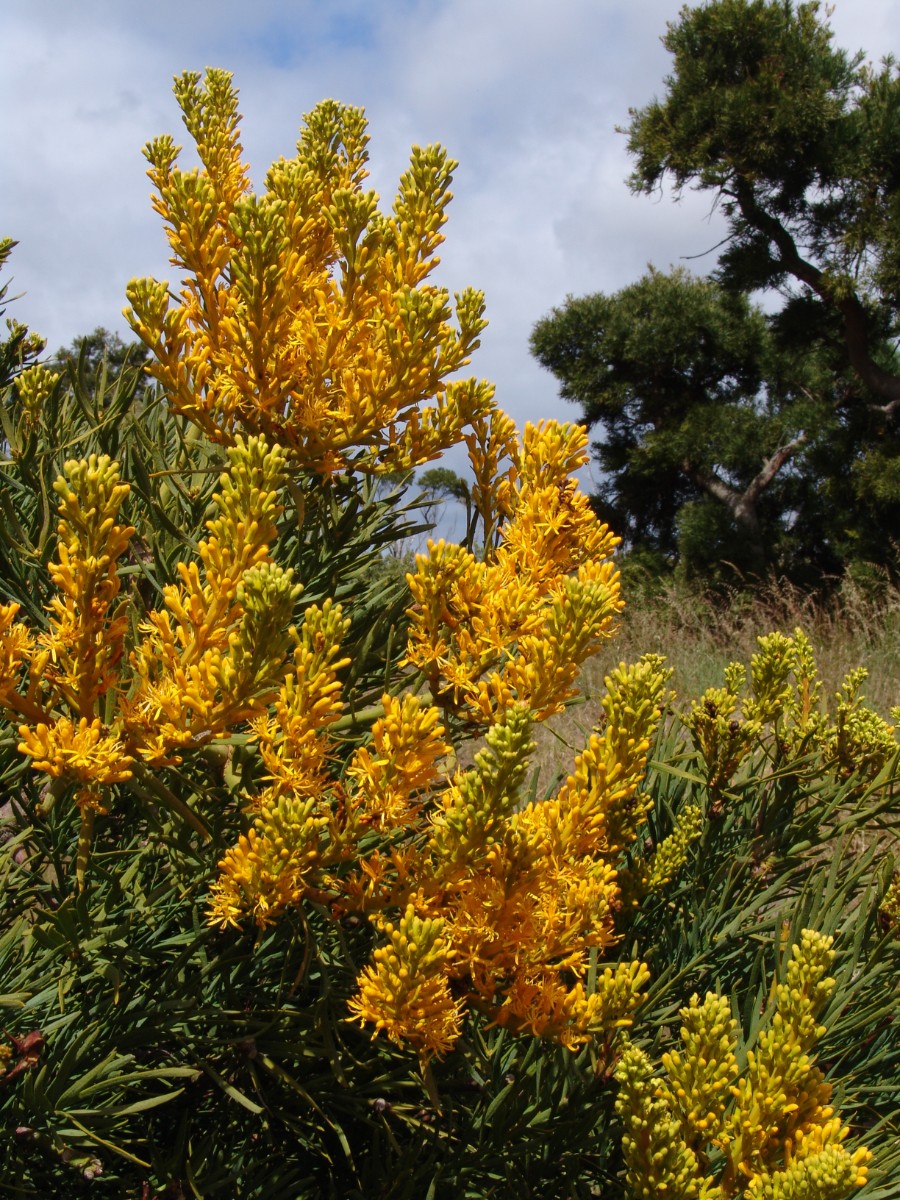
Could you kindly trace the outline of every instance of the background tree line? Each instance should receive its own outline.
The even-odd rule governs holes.
[[[715,0],[683,11],[662,39],[673,59],[662,97],[631,113],[626,132],[635,164],[629,183],[634,192],[691,187],[707,192],[726,218],[727,235],[713,271],[703,278],[679,266],[663,272],[651,266],[643,278],[615,293],[570,298],[535,326],[530,348],[597,436],[593,447],[602,473],[594,504],[625,542],[628,557],[658,575],[674,571],[690,580],[731,582],[776,573],[806,588],[873,566],[896,576],[900,483],[900,364],[897,353],[900,258],[900,75],[892,58],[877,67],[835,46],[821,4],[773,0]],[[99,329],[55,354],[52,365],[84,381],[143,365],[143,350]],[[446,468],[436,468],[418,479],[424,502],[458,501],[471,519],[467,482]]]

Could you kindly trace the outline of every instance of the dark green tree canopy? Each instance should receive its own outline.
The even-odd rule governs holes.
[[[891,420],[900,408],[900,375],[884,344],[896,331],[900,277],[900,73],[890,58],[878,70],[835,46],[817,2],[796,5],[789,0],[718,0],[695,8],[684,8],[663,39],[674,60],[663,98],[631,113],[628,145],[637,162],[630,183],[634,191],[653,191],[667,178],[679,189],[688,185],[713,192],[729,223],[729,243],[720,260],[719,277],[729,286],[743,289],[780,288],[788,299],[816,300],[801,306],[806,320],[824,322],[822,307],[836,315],[845,358],[863,385],[848,401],[878,405]]]
[[[711,279],[654,271],[616,294],[572,299],[536,326],[531,346],[539,361],[559,378],[562,396],[580,405],[586,422],[602,434],[596,447],[604,473],[597,504],[632,547],[707,574],[723,559],[745,571],[778,570],[810,583],[856,559],[887,563],[900,511],[900,363],[896,352],[900,266],[900,76],[892,59],[877,70],[835,46],[818,4],[775,0],[713,0],[684,10],[663,39],[674,60],[662,98],[631,114],[628,143],[635,160],[632,190],[650,192],[667,182],[709,191],[727,219],[728,237]],[[769,293],[765,312],[750,301],[758,291]]]
[[[60,347],[49,362],[51,366],[77,380],[95,379],[104,373],[116,378],[125,370],[140,371],[141,383],[137,390],[141,396],[153,386],[153,380],[142,372],[150,357],[147,349],[141,342],[126,342],[117,334],[98,326],[92,333],[76,337],[69,347]]]
[[[667,274],[652,270],[641,280],[615,294],[573,298],[536,325],[530,345],[539,362],[558,377],[563,397],[580,405],[585,422],[603,433],[595,448],[603,474],[597,501],[603,514],[632,547],[651,551],[668,562],[687,558],[692,569],[706,570],[720,557],[747,571],[760,571],[773,564],[795,515],[809,451],[835,422],[832,403],[820,399],[824,374],[813,355],[799,362],[780,346],[765,315],[744,296],[680,269]],[[821,559],[826,550],[810,534],[804,554]]]

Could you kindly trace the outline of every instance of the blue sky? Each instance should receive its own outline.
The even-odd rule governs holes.
[[[471,370],[495,382],[499,403],[520,422],[546,417],[575,418],[578,412],[559,401],[554,380],[531,360],[526,342],[533,323],[569,294],[614,290],[640,277],[649,261],[662,268],[713,247],[721,235],[706,198],[633,197],[624,182],[630,166],[618,125],[661,90],[669,59],[658,40],[681,8],[677,0],[313,0],[238,2],[234,0],[117,0],[33,0],[0,6],[4,66],[0,76],[0,233],[20,240],[9,267],[19,299],[12,312],[47,337],[52,349],[101,324],[125,332],[120,314],[129,277],[170,275],[160,223],[150,209],[141,146],[158,133],[184,134],[170,89],[173,74],[217,65],[231,70],[240,89],[245,151],[256,183],[274,158],[292,153],[303,114],[326,96],[367,108],[373,184],[388,205],[413,143],[442,142],[459,162],[438,280],[453,291],[468,284],[485,290],[490,324]],[[832,21],[838,43],[878,59],[899,47],[900,0],[836,0]],[[713,264],[713,256],[690,263],[698,272]]]

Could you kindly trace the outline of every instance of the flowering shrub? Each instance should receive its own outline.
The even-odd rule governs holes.
[[[836,836],[824,817],[883,802],[892,780],[893,730],[863,707],[854,675],[830,719],[820,708],[811,649],[800,635],[763,638],[740,714],[741,667],[684,715],[696,749],[674,744],[665,663],[653,654],[613,669],[565,778],[542,782],[533,767],[534,730],[579,697],[579,667],[612,636],[622,604],[613,533],[597,519],[574,474],[586,460],[586,432],[549,421],[518,432],[482,382],[456,379],[484,328],[479,294],[450,298],[427,280],[436,264],[453,166],[439,147],[415,151],[389,217],[364,188],[367,137],[362,112],[327,102],[309,116],[294,159],[274,164],[257,196],[241,160],[236,92],[224,71],[180,78],[175,89],[202,166],[183,172],[170,137],[149,144],[150,177],[182,284],[133,281],[128,312],[161,390],[138,420],[123,402],[79,431],[88,453],[63,463],[54,544],[46,505],[25,505],[21,541],[5,540],[4,553],[23,562],[0,609],[0,704],[12,728],[2,747],[11,829],[2,857],[8,912],[0,953],[6,1003],[41,1026],[0,1045],[1,1080],[15,1092],[16,1170],[34,1187],[54,1187],[58,1164],[85,1186],[117,1195],[367,1195],[598,1194],[840,1198],[866,1185],[869,1149],[844,1147],[850,1126],[830,1106],[831,1086],[812,1060],[819,1010],[833,992],[831,936],[808,930],[852,920],[858,977],[879,980],[893,938],[878,938],[873,858],[815,899],[815,842]],[[402,526],[366,480],[428,461],[459,441],[469,449],[474,514],[465,545],[429,542],[406,577],[403,610],[389,627],[360,628],[385,595],[341,547],[402,536]],[[655,1077],[650,1054],[690,983],[725,979],[753,1006],[776,964],[744,949],[745,921],[768,954],[784,900],[810,921],[775,992],[774,1015],[741,1044],[720,991],[682,1007],[684,1050],[663,1053],[665,1080]],[[9,479],[34,497],[65,443],[47,419],[66,382],[32,372],[11,396]],[[170,459],[143,462],[141,420],[151,414]],[[823,761],[838,792],[812,812]],[[121,430],[119,459],[103,448],[111,427]],[[850,1030],[870,1029],[884,1013],[864,1011]],[[894,1151],[886,1137],[872,1177]]]

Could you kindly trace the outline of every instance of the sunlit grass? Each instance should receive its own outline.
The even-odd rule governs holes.
[[[708,687],[721,686],[725,665],[735,660],[747,663],[757,650],[757,637],[777,630],[790,635],[799,626],[811,640],[823,685],[824,697],[830,702],[848,672],[862,665],[870,673],[863,690],[868,705],[890,720],[890,709],[900,703],[900,588],[887,584],[867,589],[848,580],[830,599],[823,600],[807,595],[782,580],[755,592],[735,592],[716,600],[684,585],[672,582],[660,585],[653,593],[626,592],[626,605],[617,635],[585,667],[580,681],[585,702],[574,704],[547,726],[536,729],[539,746],[535,761],[541,768],[542,784],[571,768],[572,754],[581,747],[599,715],[598,701],[608,670],[621,661],[633,661],[649,651],[663,655],[672,671],[671,687],[676,697],[675,708],[700,696]]]

